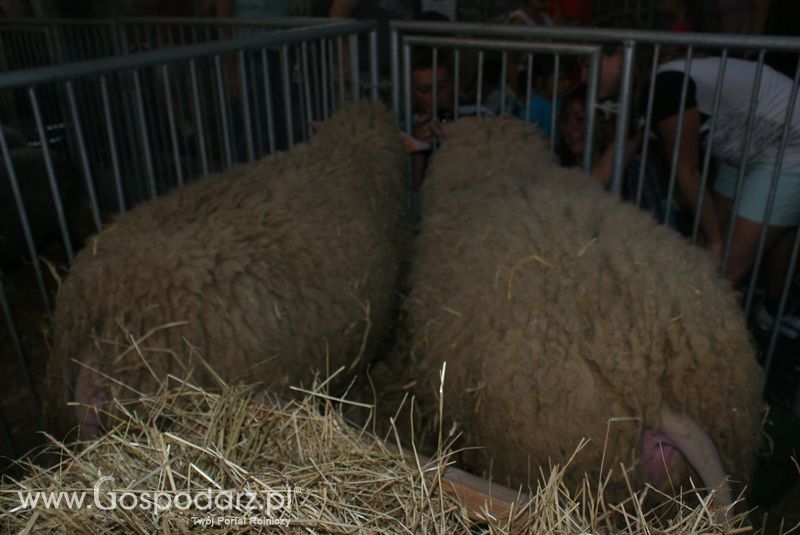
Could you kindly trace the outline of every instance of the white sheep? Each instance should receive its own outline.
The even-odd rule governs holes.
[[[49,370],[55,405],[52,414],[68,426],[76,421],[62,414],[68,398],[86,406],[104,406],[114,395],[131,396],[131,392],[114,387],[91,369],[110,375],[141,392],[152,391],[167,372],[184,377],[191,366],[194,380],[204,385],[214,384],[211,375],[200,363],[182,360],[188,342],[227,381],[259,382],[274,389],[311,382],[315,371],[325,374],[345,365],[351,371],[366,360],[387,329],[395,303],[395,288],[406,231],[403,186],[403,148],[395,118],[382,105],[363,103],[346,106],[324,124],[306,145],[201,180],[120,215],[113,224],[92,239],[76,257],[57,296],[53,355]],[[100,412],[79,407],[77,416],[87,437],[96,434],[104,423]],[[137,350],[118,355],[141,335]]]

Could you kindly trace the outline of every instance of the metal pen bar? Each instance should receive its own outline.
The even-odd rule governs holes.
[[[660,54],[660,45],[656,44],[653,51],[653,57],[647,101],[641,153],[641,162],[639,171],[639,175],[637,179],[636,206],[641,207],[644,180],[650,137],[650,131],[652,124],[652,113],[654,98],[658,61]],[[669,225],[670,205],[665,205],[664,222],[665,225]]]
[[[525,118],[526,122],[531,122],[531,109],[532,87],[533,55],[532,53],[528,53],[527,58],[526,87],[526,95],[525,114]]]
[[[0,306],[6,319],[7,328],[10,335],[11,339],[22,375],[24,383],[30,396],[31,406],[36,417],[38,426],[43,423],[43,415],[36,393],[32,379],[26,356],[18,336],[17,330],[12,318],[10,307],[6,299],[2,274],[0,272]]]
[[[58,182],[52,162],[49,145],[47,137],[47,132],[43,123],[35,89],[32,87],[28,89],[28,93],[35,121],[36,127],[38,131],[52,196],[68,260],[70,264],[74,256],[71,239],[67,225],[61,197],[58,186]]]
[[[764,365],[765,377],[767,377],[772,364],[780,329],[778,318],[781,318],[784,314],[793,278],[792,275],[795,271],[797,265],[798,253],[800,249],[800,232],[795,232],[795,238],[787,269],[787,275],[784,282],[778,307],[775,315],[775,319],[770,337],[769,345]],[[800,407],[800,388],[794,402],[794,408],[796,415]]]
[[[194,60],[189,61],[190,69],[190,79],[192,87],[192,97],[195,115],[195,126],[197,138],[198,148],[200,155],[202,172],[204,176],[209,174],[208,157],[206,149],[205,134],[205,129],[203,123],[201,111],[201,105],[198,87],[196,64]]]
[[[741,203],[741,192],[743,187],[744,177],[752,135],[753,125],[755,118],[755,110],[757,106],[758,96],[761,82],[765,52],[761,49],[759,56],[746,124],[745,136],[740,163],[738,171],[736,190],[731,215],[731,223],[728,230],[721,269],[723,276],[727,273],[727,269],[733,242],[733,238],[735,227],[734,222],[737,216],[739,207]],[[752,283],[756,283],[755,279],[751,279]],[[760,259],[754,261],[758,263]]]
[[[477,91],[476,95],[477,115],[480,116],[482,115],[482,106],[483,76],[483,72],[484,54],[483,50],[480,50],[478,56],[478,70]]]
[[[696,211],[693,223],[692,234],[690,243],[695,244],[699,235],[700,219],[702,204],[705,199],[704,194],[708,180],[713,149],[713,142],[717,124],[718,112],[720,104],[725,70],[726,71],[728,50],[724,49],[721,57],[714,95],[714,101],[712,107],[711,119],[705,150],[701,182],[697,200]]]
[[[406,134],[411,135],[413,131],[411,97],[411,48],[407,43],[403,43],[403,79],[404,101],[405,122]]]
[[[294,61],[292,69],[293,77],[293,82],[297,85],[295,93],[297,96],[298,108],[300,123],[300,135],[302,141],[307,141],[309,133],[310,122],[307,113],[304,90],[305,82],[302,76],[301,55],[300,47],[294,47]]]
[[[370,31],[374,26],[373,22],[365,21],[361,22],[353,21],[321,25],[316,27],[291,29],[280,32],[254,34],[223,41],[216,41],[181,47],[174,47],[151,51],[134,53],[120,57],[99,58],[88,61],[73,62],[67,71],[61,66],[50,66],[33,69],[17,70],[0,74],[0,89],[28,86],[44,82],[55,82],[147,67],[167,63],[184,61],[207,57],[217,56],[224,53],[265,48],[276,48],[314,38],[334,37]]]
[[[281,49],[281,68],[284,106],[288,147],[291,148],[294,144],[294,135],[291,91],[290,82],[289,57],[288,46],[284,45]]]
[[[379,98],[378,85],[378,49],[377,32],[373,30],[368,33],[369,42],[370,82],[370,97],[372,102],[378,102]]]
[[[677,120],[678,120],[673,150],[671,160],[670,175],[666,201],[666,206],[671,206],[676,185],[680,148],[683,131],[683,123],[685,115],[689,81],[691,77],[691,67],[693,47],[688,47],[686,55],[684,76],[682,81],[681,90]],[[663,225],[668,225],[669,221],[666,217]]]
[[[267,150],[265,146],[265,133],[263,130],[263,123],[262,119],[265,115],[260,96],[258,84],[260,80],[258,76],[259,69],[257,59],[255,54],[250,54],[248,58],[249,70],[250,73],[248,90],[252,96],[252,112],[256,118],[253,122],[253,137],[254,149],[257,151],[256,158],[260,158],[265,154]],[[262,76],[261,81],[264,81]]]
[[[72,82],[67,80],[66,85],[66,92],[69,105],[74,123],[76,138],[86,186],[90,201],[90,206],[96,230],[99,232],[102,228],[102,224],[90,166],[85,144],[84,139],[80,116],[76,104]]]
[[[218,100],[223,139],[223,143],[225,158],[225,169],[232,167],[233,163],[230,132],[228,120],[227,108],[225,96],[226,95],[221,55],[216,55],[214,59],[218,96]]]
[[[267,116],[267,129],[269,152],[272,155],[275,151],[275,142],[274,119],[271,88],[271,79],[270,75],[266,49],[262,49],[261,54],[265,91],[265,100]]]
[[[165,100],[167,108],[168,121],[172,146],[177,181],[179,186],[183,186],[183,174],[180,159],[180,154],[175,117],[172,102],[172,95],[169,70],[167,65],[162,65],[162,73],[164,81]]]
[[[309,74],[308,59],[307,43],[303,42],[301,45],[301,55],[302,77],[305,98],[306,120],[305,130],[307,134],[307,138],[311,136],[313,133],[312,121],[314,121],[314,116],[312,108],[311,91],[311,87]]]
[[[459,106],[460,83],[460,49],[456,48],[454,51],[454,83],[453,100],[454,120],[459,119],[459,112],[460,104]]]
[[[508,76],[507,69],[507,61],[508,53],[504,49],[501,53],[501,65],[500,88],[500,114],[505,114],[506,92],[507,80]]]
[[[41,265],[36,246],[32,234],[27,213],[19,185],[18,179],[8,147],[4,132],[0,127],[0,147],[5,163],[12,192],[16,205],[20,221],[25,237],[38,284],[50,324],[53,325],[53,318],[47,291],[41,269]]]
[[[320,77],[320,64],[319,59],[320,53],[316,42],[312,41],[310,42],[311,58],[311,64],[310,69],[311,79],[311,86],[313,89],[314,100],[313,117],[321,118],[321,120],[325,120],[326,118],[322,116],[322,112],[321,91],[324,86],[321,82]]]
[[[248,80],[245,62],[245,51],[239,51],[238,58],[240,93],[243,106],[244,114],[245,139],[248,161],[251,162],[255,160],[255,154],[253,136],[253,131],[251,115],[250,96],[248,85]]]
[[[632,90],[633,63],[636,43],[632,41],[626,41],[623,46],[623,68],[620,86],[619,106],[615,133],[611,183],[610,191],[614,194],[621,197],[622,189],[622,182],[626,164],[625,155],[628,142],[628,127]]]
[[[622,44],[626,41],[635,41],[640,44],[655,44],[709,48],[766,49],[779,51],[796,52],[800,44],[800,38],[794,37],[759,35],[730,35],[715,33],[691,32],[669,32],[629,29],[616,29],[562,26],[528,26],[501,24],[467,23],[461,22],[443,24],[435,22],[394,20],[390,22],[390,27],[405,37],[415,34],[436,35],[450,35],[455,34],[471,38],[495,38],[534,39],[553,42],[595,44]]]
[[[150,189],[151,198],[155,198],[157,194],[154,171],[145,116],[145,111],[143,103],[140,79],[138,71],[134,70],[133,73],[137,111],[142,149],[145,161],[145,168]]]
[[[758,281],[761,262],[765,252],[767,232],[773,211],[777,186],[782,168],[790,130],[793,123],[799,84],[800,84],[800,63],[796,70],[787,110],[778,153],[772,175],[769,190],[763,223],[760,233],[755,262],[752,269],[751,281]],[[744,311],[748,317],[752,305],[756,284],[754,283],[749,285],[746,297]],[[781,316],[777,315],[773,327],[773,332],[778,330]],[[786,277],[791,281],[793,273],[787,272]]]
[[[328,45],[328,63],[330,71],[329,84],[330,82],[330,94],[331,102],[330,100],[331,112],[337,110],[337,96],[336,92],[337,88],[336,81],[336,69],[335,54],[334,50],[335,46],[333,40],[329,40]]]
[[[101,93],[107,133],[109,145],[113,172],[114,176],[117,195],[118,207],[121,212],[126,211],[126,204],[124,199],[118,154],[115,139],[115,129],[113,124],[110,105],[109,101],[106,77],[102,76],[100,80]]]
[[[391,63],[391,78],[392,108],[396,116],[400,116],[400,60],[399,32],[395,29],[391,27],[390,31]]]
[[[340,104],[345,104],[345,71],[343,55],[343,43],[341,37],[337,37],[337,54],[338,58],[339,80],[339,98]]]
[[[349,35],[349,42],[350,72],[350,76],[352,96],[352,101],[357,102],[360,97],[360,86],[359,51],[359,44],[357,35]]]
[[[438,117],[437,95],[438,83],[437,77],[438,71],[438,51],[435,47],[432,50],[432,97],[431,120],[432,120]]]
[[[558,91],[560,71],[560,54],[554,54],[554,64],[553,87],[551,101],[551,108],[552,110],[550,120],[550,150],[555,151],[556,146],[557,116],[559,115],[558,104]]]
[[[324,38],[320,42],[320,50],[321,60],[320,64],[321,68],[321,81],[322,113],[323,120],[327,120],[329,116],[328,87],[328,67],[327,42]]]
[[[602,52],[599,47],[594,49],[590,57],[589,63],[588,80],[586,102],[587,120],[584,147],[590,148],[594,146],[594,141],[597,107],[597,97],[599,85],[600,67],[602,59]],[[592,168],[592,150],[585,149],[583,155],[583,168],[585,173],[590,175]]]

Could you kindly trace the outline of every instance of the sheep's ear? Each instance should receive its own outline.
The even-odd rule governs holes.
[[[430,144],[424,142],[410,135],[404,133],[401,134],[403,141],[406,154],[410,154],[427,151],[431,149]]]

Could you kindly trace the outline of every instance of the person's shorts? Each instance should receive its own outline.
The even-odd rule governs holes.
[[[765,219],[765,214],[774,166],[773,162],[755,162],[747,165],[743,180],[740,205],[736,215],[752,221],[763,223]],[[769,224],[773,226],[790,227],[800,224],[800,166],[788,166],[784,165],[778,178],[772,211]],[[720,162],[718,174],[714,187],[716,192],[732,200],[735,194],[739,167]]]

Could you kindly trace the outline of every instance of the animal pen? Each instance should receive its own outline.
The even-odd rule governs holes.
[[[47,325],[51,320],[56,278],[65,272],[82,240],[102,228],[105,219],[200,177],[286,149],[311,137],[316,122],[325,121],[343,102],[363,97],[386,100],[410,134],[412,121],[410,68],[413,49],[432,48],[434,67],[448,53],[452,58],[456,98],[465,93],[477,100],[479,113],[486,93],[495,88],[484,72],[489,61],[499,62],[503,81],[508,54],[522,55],[530,68],[544,57],[554,58],[555,78],[569,58],[582,58],[588,66],[586,145],[591,146],[599,113],[616,117],[612,193],[621,193],[625,142],[629,134],[636,49],[652,46],[653,70],[645,75],[654,81],[659,55],[677,46],[688,63],[700,53],[721,53],[723,73],[726,60],[743,52],[757,59],[760,74],[768,52],[799,53],[800,39],[575,28],[527,28],[498,25],[392,22],[388,65],[379,65],[378,34],[374,22],[297,19],[255,21],[182,19],[121,19],[85,21],[3,21],[0,25],[1,61],[6,61],[0,79],[0,144],[7,178],[2,186],[4,249],[0,293],[3,316],[3,369],[7,378],[20,377],[13,395],[4,400],[2,429],[7,455],[19,454],[28,444],[27,430],[42,421],[37,378],[47,354]],[[789,305],[800,241],[800,234],[794,242],[777,316],[770,332],[763,336],[763,365],[768,372],[785,341],[780,338],[780,319]],[[623,71],[619,97],[615,102],[598,102],[597,94],[603,46],[623,47]],[[761,291],[759,282],[767,232],[761,234],[756,264],[743,293],[743,311],[749,316]],[[771,213],[777,179],[791,130],[785,122],[766,215]],[[22,169],[14,155],[23,150],[36,153],[38,174]],[[751,144],[748,127],[739,167],[736,206]],[[800,66],[796,69],[786,117],[794,117]],[[713,179],[710,147],[702,162],[702,184]],[[760,79],[756,75],[747,124],[752,126]],[[667,192],[668,206],[676,194],[676,175],[673,164]],[[699,215],[690,224],[687,240],[698,241]],[[721,273],[725,270],[734,236],[728,233]],[[644,127],[649,130],[653,96],[651,89]],[[591,169],[591,151],[584,152],[583,169]],[[794,413],[800,415],[800,388],[794,398]],[[506,100],[505,85],[500,83],[502,113]],[[526,93],[529,103],[533,83],[528,75]],[[716,89],[716,107],[721,96],[721,74]],[[551,128],[551,146],[555,145],[555,128]],[[642,167],[637,198],[641,200]],[[558,94],[549,96],[555,108]],[[681,89],[686,95],[688,74]]]

